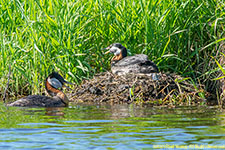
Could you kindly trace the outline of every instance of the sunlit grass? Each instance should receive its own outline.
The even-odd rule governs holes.
[[[9,64],[11,64],[12,71],[10,83],[10,91],[11,95],[43,92],[43,80],[52,71],[58,71],[66,78],[70,81],[78,83],[84,78],[88,78],[94,75],[94,73],[109,70],[110,58],[104,55],[103,48],[114,42],[119,42],[126,46],[132,55],[136,53],[144,53],[159,66],[161,71],[168,71],[196,78],[201,76],[202,73],[210,70],[214,67],[208,65],[211,57],[216,55],[217,51],[221,51],[220,44],[224,40],[225,6],[223,0],[208,0],[204,1],[196,0],[190,0],[186,1],[178,0],[167,1],[157,0],[152,0],[148,1],[142,0],[127,0],[123,1],[115,0],[93,0],[73,1],[35,0],[20,1],[0,0],[0,65],[1,73],[0,89],[2,92],[6,84]]]

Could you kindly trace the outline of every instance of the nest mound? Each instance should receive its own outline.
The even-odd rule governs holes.
[[[73,92],[70,96],[72,101],[77,102],[95,102],[100,103],[104,102],[115,103],[130,103],[135,102],[148,103],[156,105],[169,104],[178,105],[182,105],[186,104],[190,105],[205,101],[202,95],[204,91],[202,90],[201,86],[197,87],[191,84],[185,79],[180,76],[174,74],[170,75],[159,73],[157,75],[159,80],[153,80],[153,76],[145,75],[129,74],[121,76],[116,75],[109,72],[105,72],[94,76],[94,78],[89,80],[85,80],[78,86],[76,86]]]

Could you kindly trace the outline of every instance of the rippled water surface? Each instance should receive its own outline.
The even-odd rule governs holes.
[[[86,105],[73,105],[68,108],[29,108],[5,107],[2,103],[0,106],[0,149],[86,149],[130,149],[175,148],[182,149],[187,148],[191,149],[220,148],[225,148],[225,111],[217,108],[197,107],[161,108],[143,107],[132,105],[126,105],[100,106],[94,105],[90,106]]]

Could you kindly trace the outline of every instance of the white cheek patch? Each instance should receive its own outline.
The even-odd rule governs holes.
[[[113,54],[114,52],[115,57],[116,56],[120,55],[121,51],[122,50],[117,47],[115,47],[113,46],[110,50]]]
[[[54,78],[48,78],[47,80],[50,84],[52,86],[57,89],[60,88],[62,88],[62,84],[58,79]]]

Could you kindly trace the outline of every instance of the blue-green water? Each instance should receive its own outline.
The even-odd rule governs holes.
[[[206,149],[225,148],[225,112],[217,108],[197,107],[163,108],[142,107],[133,105],[126,105],[100,106],[94,105],[90,106],[80,105],[72,105],[68,108],[28,108],[6,107],[0,104],[0,149],[48,149],[110,149],[120,149],[124,150],[129,149],[150,149],[157,148],[162,149],[166,148],[191,149]]]

